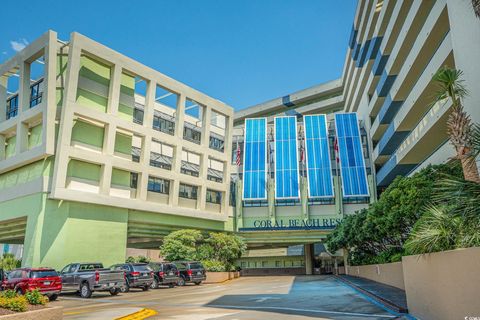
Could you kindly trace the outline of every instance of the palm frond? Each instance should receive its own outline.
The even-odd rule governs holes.
[[[445,176],[444,178],[439,180],[436,184],[436,191],[434,195],[432,195],[432,200],[436,205],[449,204],[453,204],[454,206],[453,211],[458,214],[471,219],[480,219],[480,184],[475,182],[469,181],[452,176]]]
[[[480,19],[480,0],[472,0],[472,4],[474,12],[478,19],[479,17]]]
[[[440,251],[448,250],[456,248],[461,224],[461,219],[457,216],[450,214],[447,206],[431,206],[426,209],[426,211],[422,217],[417,223],[408,240],[405,244],[405,249],[411,254],[430,253]]]
[[[464,73],[460,70],[451,68],[444,66],[439,69],[432,78],[433,81],[435,81],[438,87],[438,90],[435,96],[435,102],[437,102],[450,97],[456,105],[458,99],[462,99],[468,95],[468,91],[464,84],[464,80],[461,78]]]

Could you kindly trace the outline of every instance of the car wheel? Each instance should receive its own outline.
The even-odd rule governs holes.
[[[19,295],[24,295],[24,291],[19,287],[18,286],[15,290],[15,292]]]
[[[143,292],[144,291],[148,291],[150,288],[150,286],[148,285],[144,285],[146,286],[142,287]]]
[[[174,288],[175,284],[174,286],[174,283],[170,283],[168,286],[170,287],[168,288]]]
[[[123,286],[121,287],[120,291],[123,293],[129,292],[130,288],[128,282]]]
[[[158,280],[155,278],[150,286],[151,289],[157,289],[159,285]]]
[[[58,294],[53,294],[49,296],[48,295],[49,301],[53,301],[57,300],[58,296]]]
[[[92,294],[92,292],[90,288],[89,287],[88,283],[85,282],[84,284],[83,282],[80,288],[80,296],[83,298],[90,298]]]
[[[201,283],[201,281],[198,281],[193,283],[196,285],[200,285]]]
[[[118,295],[118,294],[120,291],[120,289],[116,288],[111,288],[109,291],[112,296],[114,296]]]
[[[186,283],[184,278],[182,277],[180,277],[177,282],[177,285],[180,286],[185,286],[185,282]]]

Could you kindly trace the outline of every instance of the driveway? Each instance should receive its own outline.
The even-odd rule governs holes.
[[[226,283],[195,286],[191,285],[169,289],[165,288],[154,290],[148,292],[134,291],[114,297],[107,294],[97,293],[90,299],[81,299],[73,295],[63,295],[52,305],[60,305],[64,306],[65,319],[112,319],[144,308],[155,310],[157,314],[147,319],[193,319],[197,320],[210,319],[271,319],[275,320],[300,319],[392,319],[396,316],[331,276],[274,276],[270,277],[247,277],[236,279]]]

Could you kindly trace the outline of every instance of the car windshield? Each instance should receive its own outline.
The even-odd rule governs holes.
[[[40,271],[31,271],[30,276],[32,278],[38,278],[53,277],[58,276],[57,272],[54,270],[42,270]]]
[[[79,271],[80,270],[87,270],[102,269],[103,267],[103,265],[101,264],[84,264],[80,265]]]
[[[152,268],[150,266],[146,265],[133,265],[133,269],[136,271],[152,271]]]
[[[201,263],[197,262],[193,263],[191,263],[189,264],[191,269],[203,269],[203,265]]]

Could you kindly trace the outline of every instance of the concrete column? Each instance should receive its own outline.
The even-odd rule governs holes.
[[[154,106],[156,87],[157,85],[155,81],[149,81],[147,88],[145,100],[144,111],[143,127],[152,128],[153,123],[154,111]]]
[[[140,200],[145,201],[147,200],[148,186],[148,180],[149,178],[148,171],[142,171],[139,175],[138,177],[137,186],[136,198]]]
[[[236,201],[236,208],[235,206],[236,212],[235,210],[236,218],[236,225],[237,231],[236,229],[237,232],[239,228],[243,228],[243,219],[242,192],[242,187],[243,181],[239,179],[238,179],[236,183],[236,187],[235,191],[236,193],[235,197]]]
[[[17,155],[28,150],[28,137],[29,129],[28,124],[22,122],[18,122],[17,124],[16,141],[16,150],[15,150]]]
[[[18,107],[18,115],[20,115],[24,110],[28,110],[30,106],[30,63],[26,62],[22,62],[20,66],[20,70],[19,75],[20,76],[19,83]]]
[[[7,91],[7,77],[0,75],[0,123],[6,120],[6,109]]]
[[[53,156],[55,149],[55,125],[57,104],[56,99],[56,95],[57,81],[56,77],[57,65],[57,34],[52,31],[48,31],[49,37],[48,44],[45,48],[44,53],[45,64],[44,87],[44,102],[46,106],[46,111],[43,115],[42,141],[45,146],[46,153]]]
[[[102,166],[101,170],[100,185],[100,194],[107,195],[111,194],[110,193],[111,182],[112,174],[112,168],[113,170],[111,163],[107,163],[103,165]]]
[[[313,273],[313,267],[312,254],[313,256],[312,244],[305,244],[304,247],[305,263],[305,267],[306,275],[312,275]]]
[[[107,108],[107,113],[117,116],[118,110],[120,94],[121,81],[122,69],[118,64],[111,67],[111,80],[109,86],[109,92]]]
[[[203,109],[202,122],[201,145],[206,148],[209,148],[210,129],[211,117],[211,107],[206,107],[199,105],[199,107]],[[206,176],[203,177],[206,179]]]
[[[0,134],[0,160],[6,159],[5,158],[5,145],[6,139],[4,135]]]

